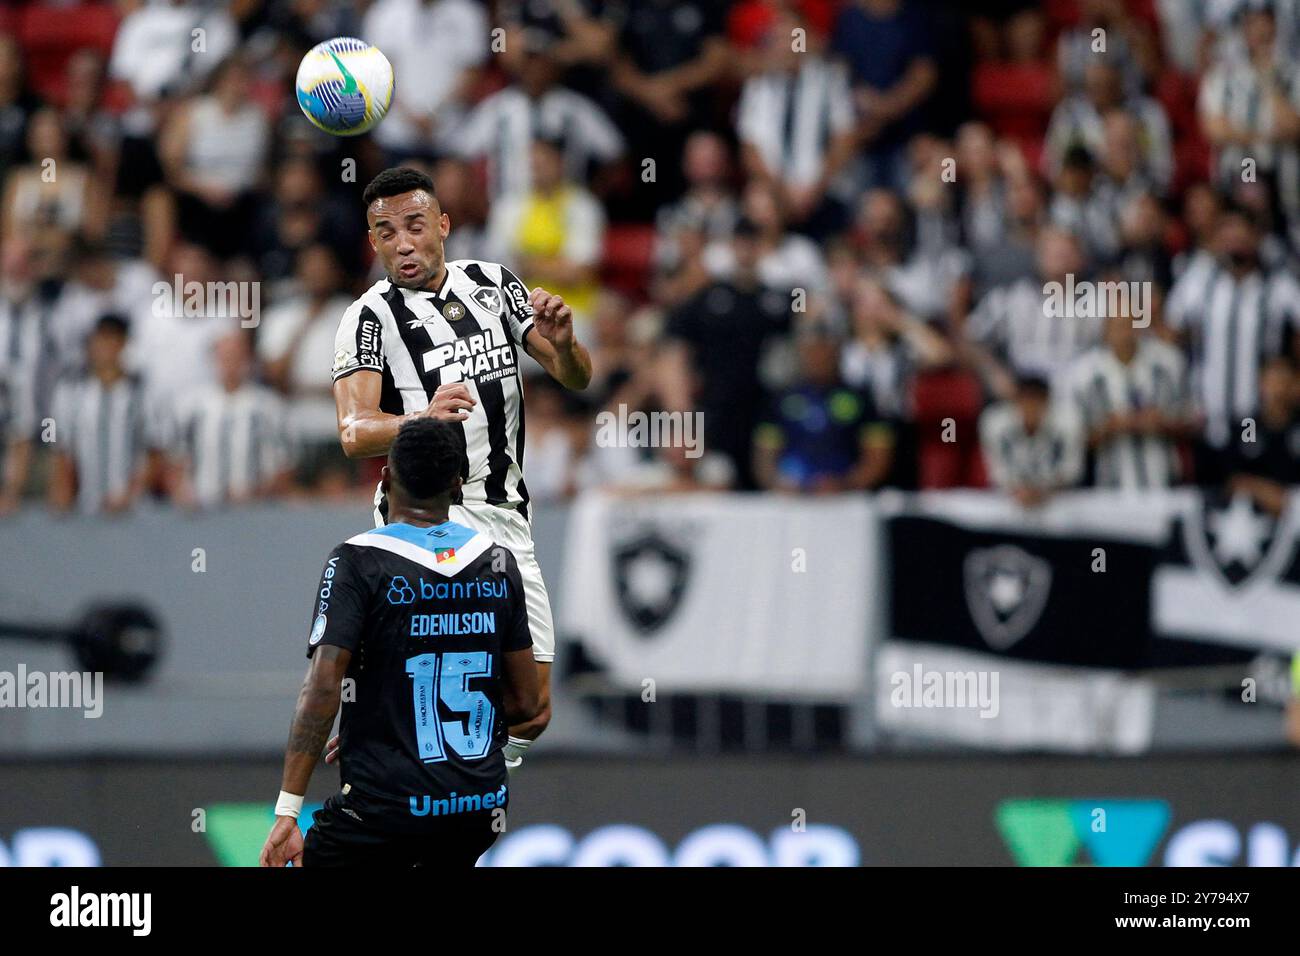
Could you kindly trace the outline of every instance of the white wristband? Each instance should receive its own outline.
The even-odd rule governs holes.
[[[275,808],[275,815],[298,818],[304,802],[304,796],[296,795],[284,791],[280,791]]]

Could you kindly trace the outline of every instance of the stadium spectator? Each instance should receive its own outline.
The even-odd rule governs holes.
[[[176,96],[190,92],[237,47],[238,37],[235,23],[224,9],[178,0],[137,4],[123,19],[116,34],[109,64],[109,74],[129,94],[130,104],[122,119],[121,159],[116,191],[135,200],[143,197],[149,189],[164,178],[155,140],[163,117]]]
[[[1101,319],[1097,309],[1075,309],[1065,290],[1074,287],[1075,280],[1082,277],[1084,261],[1078,240],[1072,234],[1053,228],[1042,231],[1038,241],[1038,277],[1022,279],[988,292],[971,315],[965,330],[972,355],[992,392],[1007,399],[1013,395],[1012,380],[1027,376],[1040,377],[1050,381],[1064,372],[1080,353],[1100,341]],[[1047,308],[1051,284],[1056,283],[1062,307],[1057,314]]]
[[[489,26],[484,8],[472,0],[378,0],[366,11],[361,36],[384,52],[394,70],[394,94],[389,113],[375,132],[375,139],[385,152],[383,166],[395,166],[408,159],[433,160],[453,150],[455,129],[460,125],[489,55]],[[436,67],[431,62],[430,38],[437,38]]]
[[[670,410],[699,410],[704,414],[705,446],[728,456],[734,466],[739,487],[749,489],[755,487],[750,466],[752,436],[764,393],[759,376],[759,360],[771,340],[789,332],[793,320],[791,295],[765,288],[758,272],[761,252],[759,226],[742,218],[731,241],[735,267],[728,278],[715,281],[671,313],[665,333],[665,398]]]
[[[38,107],[38,101],[27,88],[22,51],[14,37],[0,33],[0,176],[7,176],[9,168],[22,158],[25,147],[28,120]]]
[[[1181,213],[1181,225],[1186,229],[1188,246],[1174,258],[1172,265],[1174,280],[1178,279],[1189,269],[1204,268],[1206,263],[1212,263],[1217,257],[1214,246],[1222,209],[1222,198],[1209,183],[1198,183],[1190,186],[1184,194]]]
[[[1107,128],[1117,112],[1132,125],[1123,141],[1124,162],[1135,166],[1132,172],[1140,175],[1160,194],[1167,189],[1172,178],[1172,144],[1169,122],[1162,106],[1153,98],[1125,95],[1120,69],[1113,61],[1094,58],[1086,65],[1084,90],[1062,101],[1054,111],[1048,131],[1043,155],[1044,171],[1053,179],[1059,174],[1065,155],[1074,146],[1084,146],[1095,158],[1117,150],[1108,148],[1108,140],[1118,138],[1120,134]],[[1130,163],[1129,151],[1134,154]]]
[[[1235,433],[1223,461],[1227,490],[1233,494],[1246,494],[1260,509],[1279,517],[1285,509],[1291,492],[1300,484],[1300,413],[1297,409],[1297,383],[1294,358],[1279,354],[1265,361],[1260,371],[1260,398],[1258,414]]]
[[[1279,58],[1276,23],[1272,9],[1266,5],[1241,4],[1238,8],[1245,56],[1222,59],[1203,77],[1200,96],[1200,113],[1203,132],[1215,149],[1214,178],[1220,188],[1229,189],[1249,172],[1253,175],[1270,174],[1275,178],[1280,205],[1294,231],[1300,218],[1300,68],[1293,59]]]
[[[758,276],[765,287],[788,295],[794,289],[803,289],[813,301],[805,305],[810,312],[825,304],[824,297],[830,292],[830,280],[825,260],[818,244],[806,236],[789,230],[781,209],[778,193],[772,184],[760,179],[750,181],[742,197],[742,214],[757,231],[759,249]],[[718,277],[727,277],[736,267],[734,244],[728,241],[716,241],[707,246],[704,262],[710,273]]]
[[[486,229],[487,203],[486,198],[469,164],[460,159],[449,157],[438,161],[429,172],[435,183],[439,205],[451,222],[450,232],[444,243],[446,258],[450,261],[461,259],[483,259],[489,257]]]
[[[335,406],[328,380],[323,380],[319,370],[333,366],[338,318],[350,304],[350,297],[340,289],[340,268],[330,247],[317,243],[299,252],[296,274],[297,292],[268,309],[257,329],[257,355],[261,363],[264,381],[284,397],[289,430],[299,451],[298,484],[312,489],[326,481],[335,487],[347,481],[354,471],[339,450]]]
[[[1024,375],[1016,381],[1013,399],[987,406],[979,420],[980,442],[991,484],[1009,494],[1022,507],[1035,507],[1044,503],[1054,492],[1076,486],[1084,475],[1084,441],[1081,422],[1068,402],[1052,402],[1050,384],[1040,376]]]
[[[1003,240],[1000,244],[974,247],[970,251],[970,279],[968,300],[977,299],[990,289],[1035,274],[1040,233],[1047,224],[1047,205],[1049,200],[1040,181],[1029,172],[1017,172],[1007,177],[1006,198],[1006,217]],[[962,314],[958,327],[965,325],[965,318]]]
[[[513,263],[529,287],[540,285],[562,298],[574,311],[575,332],[585,338],[582,327],[589,318],[597,294],[596,273],[605,226],[604,208],[587,189],[565,177],[563,141],[538,139],[531,144],[532,183],[526,190],[501,197],[492,208],[487,229],[487,244],[493,260]]]
[[[1205,440],[1212,449],[1223,450],[1244,419],[1255,412],[1259,396],[1258,371],[1261,359],[1289,349],[1300,321],[1300,288],[1292,276],[1282,271],[1264,269],[1260,255],[1261,236],[1254,220],[1244,209],[1232,208],[1220,216],[1215,237],[1216,258],[1202,257],[1184,271],[1169,294],[1165,321],[1190,351],[1195,398],[1206,420]]]
[[[106,61],[99,51],[83,47],[76,51],[67,61],[65,102],[62,112],[63,129],[68,138],[73,156],[83,157],[91,169],[103,199],[111,195],[113,181],[116,171],[120,126],[117,116],[105,106]]]
[[[29,319],[28,298],[32,286],[30,246],[21,237],[0,243],[0,457],[0,515],[8,514],[17,509],[31,474],[32,448],[39,422],[36,416],[33,374],[43,346],[37,325]]]
[[[249,72],[243,57],[236,54],[220,65],[213,74],[210,93],[198,97],[178,109],[169,120],[160,137],[160,154],[167,180],[176,193],[177,227],[184,240],[204,246],[222,260],[245,253],[254,214],[255,191],[260,187],[270,153],[269,124],[261,108],[250,100]]]
[[[1082,354],[1067,374],[1063,389],[1063,400],[1073,403],[1086,431],[1086,440],[1093,459],[1093,485],[1129,489],[1160,489],[1177,484],[1182,476],[1178,442],[1194,435],[1195,423],[1191,414],[1185,362],[1177,348],[1156,338],[1150,330],[1137,327],[1131,314],[1121,313],[1106,319],[1104,344]]]
[[[858,146],[853,101],[844,65],[821,55],[816,48],[805,50],[791,39],[797,21],[779,16],[768,29],[762,45],[764,69],[745,80],[737,109],[737,129],[744,165],[751,177],[776,187],[785,213],[790,223],[819,239],[842,228],[854,185],[846,170]]]
[[[721,242],[728,240],[739,216],[739,208],[731,181],[731,159],[726,142],[717,133],[701,130],[690,134],[683,151],[682,168],[687,190],[679,199],[661,206],[655,216],[656,231],[655,262],[660,269],[669,272],[691,264],[681,245],[679,232],[684,229],[698,234],[700,243]]]
[[[1134,94],[1142,87],[1146,65],[1151,62],[1153,51],[1150,39],[1143,27],[1129,15],[1123,0],[1080,0],[1078,22],[1061,33],[1058,39],[1057,60],[1066,95],[1086,87],[1088,69],[1104,56],[1106,60],[1117,64],[1123,91]]]
[[[574,182],[587,184],[598,167],[615,162],[624,151],[623,137],[603,110],[593,100],[559,84],[561,66],[544,43],[528,47],[520,63],[515,82],[493,94],[474,107],[455,136],[457,154],[467,159],[486,158],[490,198],[494,200],[527,192],[533,183],[529,147],[534,140],[543,139],[563,143],[563,166],[565,177]]]
[[[614,49],[615,31],[608,15],[609,0],[502,0],[497,5],[497,19],[506,29],[503,57],[507,70],[517,71],[519,59],[527,56],[530,44],[544,44],[562,70],[564,84],[594,99],[602,98],[606,85],[605,68]]]
[[[878,276],[889,290],[909,312],[923,319],[944,318],[948,315],[958,283],[966,267],[964,256],[952,255],[952,249],[924,250],[917,243],[916,220],[900,196],[883,189],[875,189],[862,198],[856,222],[856,233],[864,266]]]
[[[798,334],[799,374],[796,383],[770,397],[764,417],[754,433],[754,474],[760,489],[790,493],[824,494],[876,488],[888,478],[894,463],[894,434],[890,425],[879,419],[869,394],[844,384],[840,372],[840,343],[827,329],[808,325]]]
[[[86,165],[73,159],[59,113],[49,107],[35,111],[29,121],[27,143],[32,162],[11,168],[5,186],[2,216],[6,235],[25,232],[43,231],[52,226],[65,236],[81,233],[98,236],[103,230],[103,192]]]
[[[959,240],[965,246],[974,248],[993,247],[1004,241],[1007,228],[1007,181],[999,159],[997,142],[990,128],[980,122],[967,122],[958,129],[955,144],[956,168],[962,171],[955,184],[954,214],[958,220]]]
[[[75,506],[82,514],[128,510],[144,489],[148,470],[149,436],[143,390],[139,380],[127,372],[122,360],[127,340],[127,322],[120,316],[109,314],[98,318],[87,342],[87,375],[59,383],[53,400],[54,454],[48,494],[49,504],[57,511],[66,511]]]
[[[248,334],[237,330],[218,338],[213,350],[217,372],[216,383],[186,390],[178,399],[169,427],[171,457],[167,481],[172,500],[185,509],[208,509],[245,503],[285,492],[291,487],[292,457],[283,404],[272,390],[252,380],[252,354]]]
[[[1120,239],[1112,205],[1106,192],[1097,188],[1098,173],[1092,154],[1080,143],[1068,149],[1054,180],[1054,191],[1048,211],[1048,217],[1053,225],[1076,235],[1084,245],[1090,257],[1104,259],[1118,252]]]
[[[247,242],[260,275],[271,284],[292,278],[298,254],[313,243],[323,242],[329,245],[342,266],[351,275],[361,271],[359,244],[349,238],[354,213],[327,191],[319,169],[311,159],[304,157],[291,157],[278,164],[275,173],[274,186],[267,198],[257,204],[255,231]]]
[[[839,14],[832,33],[831,50],[848,63],[858,118],[857,132],[866,149],[863,184],[868,188],[882,187],[902,191],[906,186],[906,142],[922,127],[922,109],[938,84],[938,71],[931,44],[931,33],[919,6],[909,0],[850,0]]]
[[[655,161],[656,196],[652,198],[642,189],[629,205],[642,218],[649,218],[658,204],[678,197],[685,186],[677,166],[686,139],[693,130],[710,126],[715,117],[714,86],[727,75],[730,50],[724,35],[724,9],[708,0],[611,0],[606,11],[616,30],[616,49],[611,60],[610,81],[619,98],[618,123],[628,138],[628,153],[639,162],[647,158]]]
[[[862,276],[853,292],[851,314],[852,338],[842,347],[841,374],[846,385],[869,393],[877,412],[895,420],[911,417],[910,396],[913,377],[917,370],[945,365],[955,356],[946,338],[926,323],[907,313],[879,280],[870,276]]]
[[[219,287],[217,267],[211,255],[200,246],[178,243],[172,251],[165,279],[154,284],[148,299],[137,302],[129,318],[131,325],[128,365],[143,378],[152,421],[161,422],[182,393],[191,388],[216,381],[212,358],[215,342],[235,325],[236,319],[221,313],[220,303],[212,301],[209,291]]]
[[[548,503],[569,499],[576,491],[585,435],[586,419],[574,415],[570,407],[569,393],[548,376],[531,376],[526,383],[528,486],[531,502]]]
[[[98,315],[76,307],[79,294],[64,266],[66,250],[72,243],[70,237],[60,230],[52,228],[6,239],[0,259],[0,322],[8,352],[8,363],[14,370],[13,390],[19,394],[25,419],[35,427],[51,415],[54,388],[60,379],[80,372],[84,365],[86,336]]]

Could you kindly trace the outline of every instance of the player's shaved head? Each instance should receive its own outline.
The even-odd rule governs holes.
[[[466,464],[466,459],[459,430],[454,424],[430,418],[419,418],[406,422],[400,429],[390,449],[386,477],[393,506],[424,508],[449,503],[451,496],[459,489]]]

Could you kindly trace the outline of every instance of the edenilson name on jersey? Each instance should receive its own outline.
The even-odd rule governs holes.
[[[463,613],[419,614],[411,615],[409,636],[416,637],[492,633],[496,632],[495,612],[467,612]]]

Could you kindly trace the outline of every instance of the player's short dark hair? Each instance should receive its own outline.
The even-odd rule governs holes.
[[[403,490],[415,500],[429,500],[448,493],[457,477],[462,475],[466,464],[465,454],[458,429],[453,424],[429,418],[416,418],[402,425],[390,449],[388,461],[394,476]]]
[[[373,178],[363,192],[363,203],[368,208],[375,200],[423,189],[433,197],[435,193],[434,183],[431,177],[420,170],[410,167],[401,166],[386,169]]]

